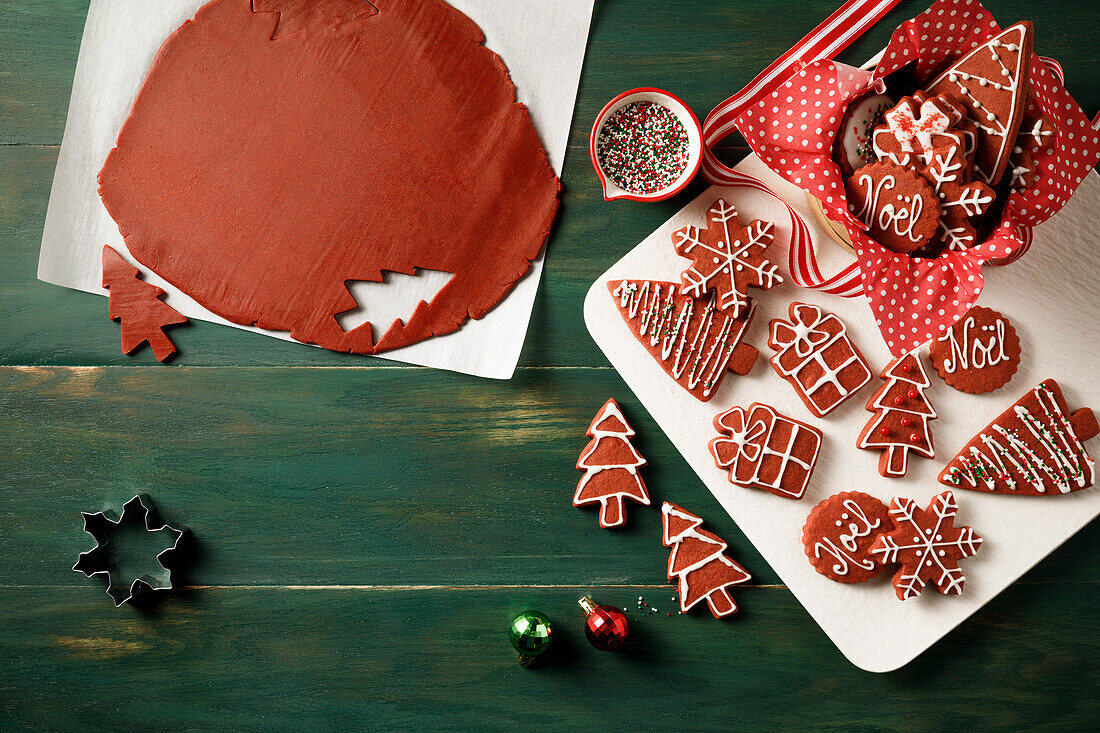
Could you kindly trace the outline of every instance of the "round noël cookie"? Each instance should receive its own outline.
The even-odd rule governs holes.
[[[957,390],[971,394],[979,394],[996,390],[1009,382],[1018,369],[1021,353],[1020,342],[1016,331],[1007,318],[997,311],[975,305],[966,315],[933,341],[930,346],[930,357],[934,367],[947,384]]]
[[[941,209],[934,189],[919,173],[886,160],[882,160],[860,168],[845,182],[848,207],[855,217],[868,226],[868,236],[895,253],[908,254],[914,252],[929,243],[938,231]]]
[[[887,566],[877,562],[869,550],[878,534],[890,528],[888,507],[873,496],[860,492],[843,492],[832,496],[821,502],[811,511],[803,528],[803,540],[805,551],[811,563],[819,573],[833,580],[844,583],[859,583],[872,579],[885,570]]]

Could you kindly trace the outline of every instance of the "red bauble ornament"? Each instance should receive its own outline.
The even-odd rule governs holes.
[[[626,640],[629,632],[627,619],[624,613],[616,607],[596,605],[589,596],[583,596],[578,602],[586,616],[585,635],[592,646],[601,651],[611,651],[620,647]]]

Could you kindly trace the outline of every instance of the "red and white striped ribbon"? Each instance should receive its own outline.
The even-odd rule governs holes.
[[[863,293],[858,263],[853,263],[835,275],[825,279],[819,268],[808,226],[792,207],[756,178],[736,171],[720,162],[710,149],[733,131],[737,119],[743,111],[780,85],[793,73],[807,64],[823,58],[831,58],[845,48],[888,13],[901,0],[849,0],[793,47],[765,69],[743,89],[716,107],[707,117],[702,129],[704,145],[702,170],[705,178],[713,184],[730,187],[744,186],[770,194],[786,206],[792,223],[792,236],[788,252],[788,265],[793,281],[800,286],[846,297],[859,296]]]
[[[1063,67],[1054,59],[1049,57],[1039,56],[1038,57],[1058,79],[1060,83],[1064,86],[1065,80]]]

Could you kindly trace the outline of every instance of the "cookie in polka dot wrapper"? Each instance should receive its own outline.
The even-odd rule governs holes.
[[[1051,69],[1035,54],[1019,67],[1038,112],[1058,131],[1047,146],[1033,151],[1034,167],[1042,174],[1029,186],[1008,191],[999,220],[984,240],[963,251],[946,250],[935,258],[925,259],[892,252],[873,240],[849,211],[842,172],[830,156],[847,106],[873,90],[882,91],[884,78],[904,68],[911,81],[920,87],[932,84],[942,71],[1003,32],[986,8],[974,0],[938,0],[928,10],[898,26],[873,73],[823,58],[809,57],[783,80],[774,84],[736,119],[736,126],[760,158],[777,174],[820,199],[829,215],[846,226],[856,251],[862,285],[882,336],[894,357],[917,348],[957,322],[976,302],[985,284],[981,266],[1007,264],[1023,254],[1031,237],[1030,229],[1057,214],[1100,158],[1100,135]],[[806,269],[792,260],[789,270]]]

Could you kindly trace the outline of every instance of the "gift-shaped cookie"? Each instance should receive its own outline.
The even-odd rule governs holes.
[[[790,382],[809,410],[817,417],[823,417],[869,382],[872,375],[865,360],[850,339],[845,325],[833,314],[826,314],[816,305],[794,302],[788,308],[789,320],[775,319],[770,322],[769,346],[776,352],[770,361],[777,374]]]
[[[781,415],[769,406],[755,402],[749,408],[735,407],[714,417],[714,426],[720,435],[710,441],[709,448],[717,466],[728,470],[729,482],[748,488],[760,488],[781,497],[800,499],[804,494],[818,457],[822,438],[820,431],[806,424]]]

